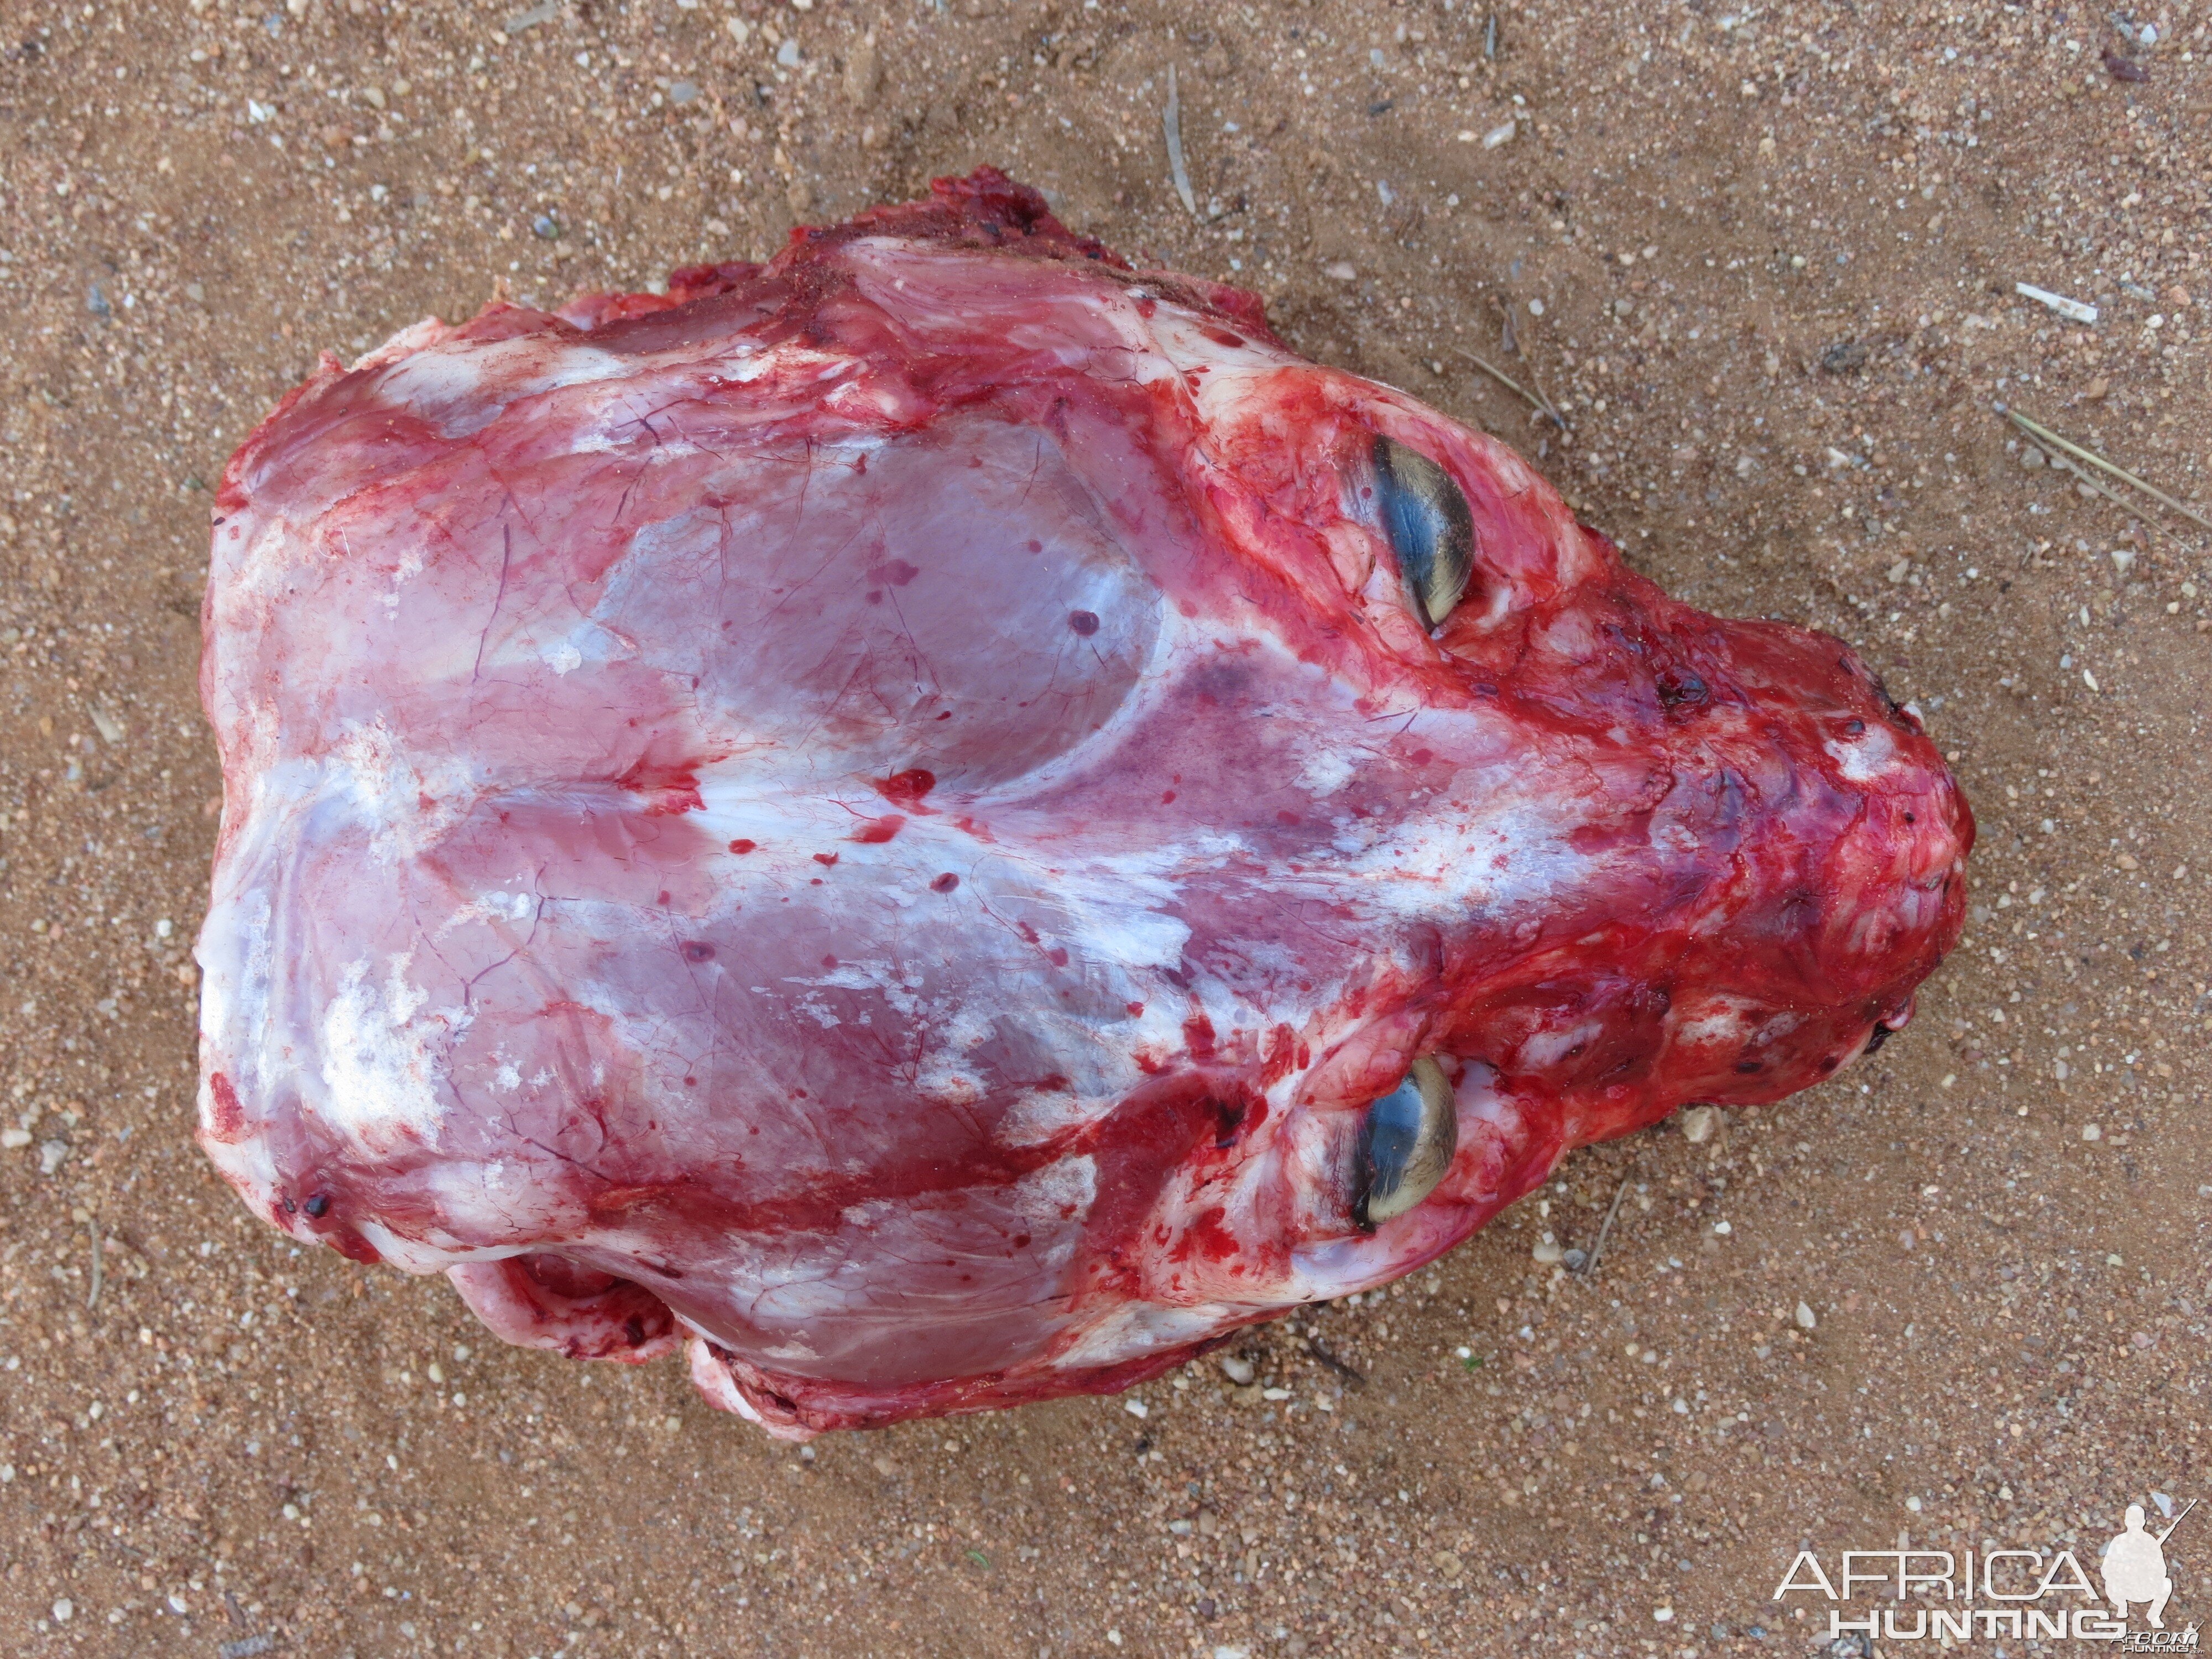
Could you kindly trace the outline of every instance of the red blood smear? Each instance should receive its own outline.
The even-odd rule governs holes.
[[[641,759],[617,781],[620,787],[646,798],[647,811],[659,815],[674,815],[698,810],[702,806],[694,763]]]
[[[907,820],[901,814],[888,814],[867,821],[848,838],[855,842],[864,844],[884,844],[894,839]]]
[[[228,1142],[237,1141],[246,1131],[246,1117],[243,1106],[230,1079],[222,1072],[215,1072],[210,1075],[209,1088],[211,1102],[211,1110],[205,1130],[213,1138]]]
[[[319,1236],[349,1259],[358,1263],[373,1266],[381,1262],[381,1253],[363,1237],[349,1227],[340,1227]]]
[[[1187,1049],[1193,1060],[1202,1061],[1212,1058],[1215,1053],[1216,1034],[1210,1019],[1203,1012],[1186,1018],[1182,1025]]]
[[[1216,1206],[1199,1213],[1181,1242],[1178,1250],[1186,1256],[1194,1254],[1218,1263],[1233,1263],[1242,1252],[1242,1244],[1228,1224],[1225,1208]]]
[[[897,772],[876,782],[875,788],[887,800],[912,811],[926,811],[931,810],[922,806],[923,799],[934,788],[937,781],[935,775],[926,769],[914,768]]]

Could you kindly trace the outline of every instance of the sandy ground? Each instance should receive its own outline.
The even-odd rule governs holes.
[[[2205,1477],[2212,860],[2206,789],[2212,535],[2118,485],[2118,503],[2023,450],[1996,410],[2011,404],[2211,513],[2212,83],[2206,9],[2154,0],[2148,45],[2087,5],[1476,3],[741,3],[401,4],[393,0],[4,7],[0,449],[0,1650],[11,1654],[583,1655],[1802,1654],[1826,1642],[1826,1601],[1771,1595],[1798,1548],[2075,1548],[2091,1571],[2125,1504],[2212,1496]],[[797,216],[831,217],[989,160],[1044,187],[1064,216],[1137,256],[1261,289],[1289,338],[1510,436],[1642,566],[1709,609],[1803,619],[1850,638],[1929,717],[1981,813],[1972,929],[1902,1036],[1832,1085],[1692,1139],[1680,1123],[1573,1157],[1546,1194],[1413,1281],[1254,1334],[1249,1390],[1210,1363],[1138,1393],[787,1448],[697,1404],[674,1365],[585,1368],[487,1340],[447,1287],[294,1249],[245,1217],[191,1145],[195,931],[219,789],[193,681],[210,483],[241,434],[325,346],[350,354],[425,313],[649,281],[672,263],[768,252]],[[2212,1613],[2212,1504],[2172,1540],[2172,1626]],[[1171,189],[1160,115],[1175,64],[1197,216]],[[1558,400],[1571,441],[1473,368],[1474,351]],[[1589,1246],[1626,1182],[1607,1251],[1588,1279],[1545,1258]],[[2098,307],[2087,325],[2014,294],[2021,280]]]

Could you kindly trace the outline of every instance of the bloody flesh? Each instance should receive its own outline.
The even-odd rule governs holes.
[[[328,356],[233,459],[217,501],[202,686],[225,763],[225,814],[204,933],[202,1142],[254,1210],[296,1237],[452,1279],[500,1335],[587,1358],[645,1359],[690,1340],[693,1376],[712,1400],[791,1435],[1127,1385],[1253,1319],[1395,1279],[1453,1245],[1540,1181],[1565,1149],[1650,1123],[1686,1102],[1769,1103],[1829,1076],[1909,1016],[1913,990],[1959,935],[1972,817],[1922,727],[1837,640],[1776,623],[1721,621],[1667,599],[1510,450],[1389,388],[1297,358],[1243,292],[1127,266],[990,171],[794,241],[771,263],[678,271],[666,295],[590,295],[555,313],[499,304],[465,325],[420,324],[349,369]],[[1363,1112],[1431,1055],[1449,1079],[1456,1149],[1433,1193],[1369,1231],[1348,1188]],[[1474,568],[1455,609],[1427,628],[1376,494],[1382,440],[1429,460],[1465,499]]]

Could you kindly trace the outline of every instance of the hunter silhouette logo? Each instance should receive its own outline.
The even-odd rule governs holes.
[[[2166,1567],[2163,1546],[2196,1503],[2193,1498],[2164,1530],[2154,1536],[2145,1530],[2145,1511],[2140,1504],[2130,1504],[2124,1514],[2124,1530],[2109,1542],[2101,1559],[2100,1570],[2106,1596],[2119,1618],[2125,1620],[2130,1602],[2148,1603],[2148,1620],[2153,1629],[2164,1629],[2163,1613],[2174,1586]]]
[[[2113,1643],[2124,1652],[2197,1654],[2200,1628],[2192,1620],[2183,1630],[2167,1630],[2164,1617],[2175,1587],[2164,1546],[2197,1504],[2193,1498],[2176,1512],[2168,1495],[2153,1493],[2166,1525],[2153,1532],[2141,1504],[2126,1507],[2123,1530],[2110,1539],[2097,1559],[2102,1595],[2071,1549],[1996,1548],[1960,1552],[1920,1547],[1843,1552],[1833,1573],[1814,1550],[1800,1549],[1774,1594],[1775,1601],[1808,1593],[1830,1602],[1827,1636],[1832,1641],[1853,1635],[1884,1643],[2065,1640]],[[2141,1608],[2149,1628],[2130,1629],[2130,1609]]]

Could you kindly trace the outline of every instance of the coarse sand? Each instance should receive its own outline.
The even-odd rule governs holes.
[[[726,1656],[1804,1655],[1829,1643],[1825,1598],[1773,1595],[1798,1550],[2072,1548],[2089,1571],[2131,1501],[2159,1527],[2203,1486],[2212,1195],[2212,836],[2207,836],[2212,533],[2096,470],[2064,471],[2002,417],[2017,410],[2212,515],[2212,25],[2202,0],[2118,14],[2081,4],[1432,0],[739,1],[191,0],[137,5],[11,4],[0,67],[0,1651],[13,1655]],[[581,1366],[489,1339],[446,1285],[295,1249],[245,1214],[193,1146],[193,966],[220,782],[194,687],[210,483],[244,433],[327,347],[350,356],[425,314],[649,283],[672,264],[769,252],[787,232],[993,161],[1133,258],[1256,288],[1296,347],[1398,385],[1517,444],[1638,566],[1706,609],[1803,620],[1853,641],[1951,754],[1981,817],[1970,935],[1882,1052],[1780,1109],[1692,1117],[1570,1158],[1553,1183],[1452,1256],[1385,1293],[1314,1309],[1132,1395],[781,1446],[696,1401],[677,1365]],[[2212,1509],[2168,1544],[2173,1628],[2211,1614]],[[1175,188],[1161,121],[1173,64],[1192,210]],[[1565,434],[1478,368],[1478,355],[1557,404]],[[2023,283],[2096,310],[2088,324],[2016,289]]]

